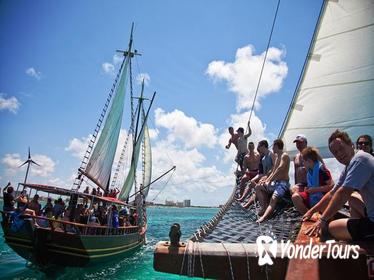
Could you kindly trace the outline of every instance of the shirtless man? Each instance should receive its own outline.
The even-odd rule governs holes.
[[[262,208],[258,215],[262,216],[256,221],[260,223],[272,214],[278,201],[283,198],[287,195],[290,195],[289,190],[290,187],[289,182],[289,175],[290,159],[287,153],[283,152],[284,145],[282,139],[276,139],[273,143],[273,151],[276,155],[276,159],[272,173],[268,176],[264,182],[256,186],[256,195],[259,201]],[[271,198],[269,203],[269,196],[271,193]]]
[[[291,187],[291,194],[297,193],[299,192],[303,192],[305,187],[307,186],[307,174],[303,158],[301,154],[302,150],[307,147],[307,140],[305,136],[300,134],[296,136],[295,140],[292,142],[296,143],[296,146],[299,152],[295,157],[294,160],[294,173],[295,185]]]
[[[247,145],[247,140],[248,138],[251,134],[251,129],[249,123],[248,124],[248,133],[246,134],[244,134],[244,128],[240,127],[237,130],[239,137],[237,141],[237,146],[238,152],[236,157],[235,160],[238,164],[240,167],[240,169],[243,173],[244,169],[243,164],[244,157],[247,153],[248,152]]]
[[[228,130],[231,136],[228,143],[225,147],[227,149],[229,149],[232,143],[233,144],[234,144],[237,149],[237,143],[239,136],[239,134],[238,133],[234,133],[234,129],[233,127],[229,127]]]
[[[261,165],[262,167],[259,173],[252,179],[251,180],[244,192],[244,193],[240,199],[239,197],[239,201],[243,201],[251,189],[255,188],[256,184],[260,184],[264,183],[267,177],[272,173],[273,167],[275,163],[276,157],[273,152],[270,151],[269,148],[267,140],[261,140],[258,144],[257,149],[260,154],[261,158]],[[244,208],[248,208],[255,200],[256,197],[254,193],[247,202],[243,206]]]
[[[244,174],[240,181],[239,187],[240,189],[240,195],[242,195],[245,187],[249,180],[253,179],[259,173],[260,155],[257,151],[255,151],[254,143],[253,142],[249,142],[248,144],[248,148],[249,152],[244,156],[243,165]]]

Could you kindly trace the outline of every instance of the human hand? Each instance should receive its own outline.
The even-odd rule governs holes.
[[[315,188],[306,187],[304,190],[306,192],[310,194],[316,193],[317,191],[316,192]]]
[[[321,233],[321,227],[322,229],[321,221],[319,220],[312,225],[308,227],[307,228],[304,232],[304,233],[310,237],[317,236],[319,236]]]
[[[303,221],[305,221],[310,220],[313,214],[310,210],[308,211],[303,215],[302,220]]]
[[[322,234],[322,230],[327,227],[327,222],[325,221],[320,219],[318,220],[312,225],[306,229],[304,233],[310,237],[317,236],[315,237],[323,235]]]

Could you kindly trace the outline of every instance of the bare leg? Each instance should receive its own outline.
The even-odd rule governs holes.
[[[245,174],[242,178],[239,185],[240,191],[240,198],[237,200],[242,201],[243,201],[247,195],[249,191],[246,187],[246,186],[248,182],[249,180],[250,182],[250,177]]]
[[[259,215],[262,215],[265,211],[265,210],[269,203],[268,193],[267,193],[264,185],[262,184],[260,185],[256,185],[255,189],[256,191],[256,197],[258,198],[261,208]]]
[[[243,202],[245,198],[246,198],[248,194],[252,189],[253,188],[255,187],[255,183],[252,181],[251,180],[245,189],[243,195],[238,199],[236,199],[240,202]]]
[[[337,219],[339,220],[335,220],[329,223],[329,232],[335,239],[340,240],[352,240],[352,238],[348,230],[347,225],[348,219]]]
[[[300,190],[300,186],[296,184],[294,185],[290,188],[291,195],[295,194],[293,193],[297,193],[303,190]]]
[[[308,211],[308,209],[305,205],[302,198],[299,194],[300,193],[296,192],[292,194],[292,200],[294,205],[299,212],[303,215]]]
[[[256,198],[256,194],[254,192],[249,199],[246,204],[243,205],[244,208],[247,208],[254,203]]]
[[[351,219],[352,218],[360,218],[365,217],[365,206],[363,200],[361,196],[358,192],[353,192],[350,197],[348,201],[350,208]]]
[[[256,221],[259,222],[259,223],[263,221],[272,214],[274,210],[277,203],[278,199],[273,195],[268,206],[267,207],[265,213]]]

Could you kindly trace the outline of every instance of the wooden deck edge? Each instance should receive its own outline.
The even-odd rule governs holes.
[[[297,280],[302,279],[315,280],[319,280],[319,263],[318,259],[290,259],[289,262],[285,279],[288,280]],[[312,244],[320,244],[319,240],[315,237],[311,238],[304,233],[306,229],[314,223],[313,221],[305,221],[307,222],[302,222],[302,224],[294,244],[305,244],[310,242],[310,238],[312,240]]]
[[[333,279],[374,279],[374,258],[370,257],[374,255],[374,244],[365,242],[365,243],[350,244],[342,242],[336,243],[338,245],[345,249],[347,246],[357,245],[361,246],[358,250],[359,256],[357,260],[351,257],[346,259],[335,259],[327,257],[327,249],[323,250],[322,258],[310,259],[300,259],[298,258],[290,259],[289,262],[285,279],[288,280],[295,280],[302,279],[306,280]],[[316,237],[310,237],[305,234],[305,230],[315,222],[313,221],[306,221],[302,223],[300,230],[294,244],[299,244],[326,245],[326,243],[321,241]],[[372,259],[373,265],[373,271],[371,272],[369,267],[370,259]],[[314,220],[319,217],[314,217]]]
[[[175,274],[191,276],[225,279],[232,279],[232,275],[236,279],[266,279],[276,279],[284,279],[287,267],[288,260],[279,258],[273,259],[274,263],[272,266],[267,265],[261,266],[258,265],[257,245],[255,244],[222,243],[201,243],[193,242],[181,247],[170,247],[168,242],[162,241],[156,244],[154,255],[154,269],[157,271]]]

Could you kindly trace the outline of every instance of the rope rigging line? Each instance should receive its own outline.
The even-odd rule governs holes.
[[[229,252],[225,246],[223,242],[221,242],[221,244],[226,252],[228,257],[230,270],[231,274],[231,279],[234,280],[235,278],[234,279],[234,274],[232,265],[231,258]]]
[[[172,178],[173,175],[176,169],[175,168],[169,177],[165,184],[156,195],[151,201],[153,202],[158,196],[166,187],[169,182]]]
[[[264,58],[259,78],[256,89],[255,94],[250,112],[248,123],[250,122],[256,99],[257,99],[258,92],[261,81],[264,68],[268,53],[269,48],[271,41],[276,20],[279,8],[280,2],[280,0],[278,0],[276,11],[274,17],[270,34],[268,41]]]

